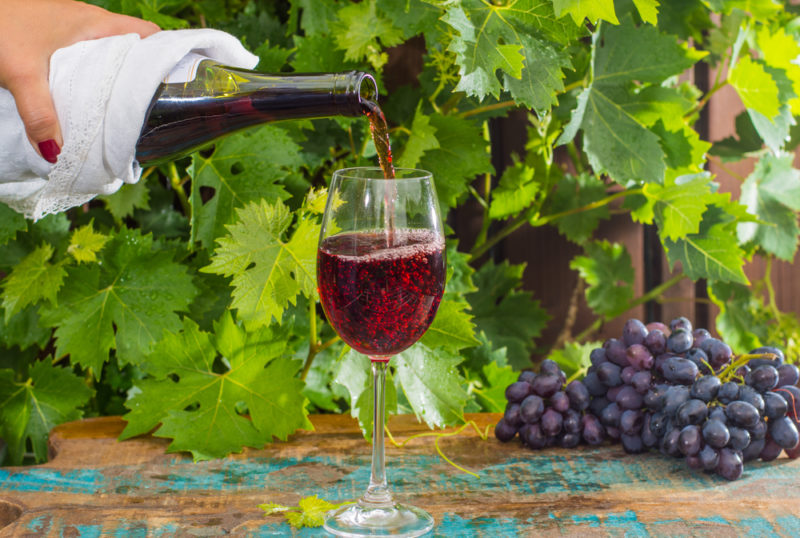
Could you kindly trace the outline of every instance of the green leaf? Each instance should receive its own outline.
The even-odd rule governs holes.
[[[558,183],[555,191],[550,198],[552,205],[549,210],[551,214],[557,214],[581,208],[606,197],[606,186],[596,175],[582,174],[577,176],[569,175],[564,176]],[[585,210],[563,216],[557,219],[555,223],[560,233],[575,243],[581,244],[590,239],[600,220],[609,218],[608,207],[604,205],[593,209]]]
[[[781,3],[777,3],[772,0],[703,0],[704,4],[714,11],[728,14],[735,10],[741,10],[750,14],[755,17],[767,19],[780,13],[784,9]]]
[[[782,103],[788,102],[791,107],[791,114],[796,115],[800,114],[800,67],[794,62],[800,54],[800,44],[794,36],[786,32],[783,27],[771,28],[765,25],[759,28],[757,32],[758,45],[763,55],[763,61],[769,66],[784,73],[789,82],[793,96],[787,99],[780,98]]]
[[[776,82],[766,71],[762,65],[746,56],[738,61],[728,75],[728,81],[737,91],[745,106],[758,112],[768,118],[773,118],[779,114],[780,110],[779,90]]]
[[[104,197],[100,197],[105,203],[106,207],[115,219],[119,221],[132,215],[135,209],[149,209],[149,193],[145,179],[141,180],[134,184],[125,184],[115,193],[109,196]]]
[[[749,212],[758,217],[759,222],[745,222],[738,225],[737,232],[740,241],[757,245],[777,257],[786,261],[791,261],[797,249],[799,229],[797,222],[797,211],[800,211],[800,172],[793,167],[793,155],[787,154],[778,156],[765,154],[743,184],[741,190],[740,202],[746,205]]]
[[[578,271],[588,286],[586,290],[586,297],[587,303],[596,313],[611,317],[618,315],[628,309],[630,301],[633,297],[633,290],[634,272],[629,254],[624,245],[603,240],[589,243],[585,246],[585,256],[576,256],[570,263],[570,268]]]
[[[28,306],[15,315],[11,316],[8,321],[0,321],[0,343],[8,348],[16,346],[23,350],[35,345],[40,349],[44,349],[51,337],[51,331],[44,327],[40,326],[39,321],[38,307],[34,306]],[[2,319],[5,320],[5,314]]]
[[[539,184],[534,178],[534,169],[521,162],[516,162],[514,165],[506,168],[497,186],[492,189],[489,216],[493,219],[502,219],[515,216],[533,203],[540,188]]]
[[[56,425],[79,418],[83,415],[79,408],[88,402],[92,392],[81,378],[75,375],[67,368],[53,367],[48,360],[34,362],[30,367],[30,377],[24,382],[15,381],[13,370],[0,370],[0,435],[7,443],[9,450],[8,457],[12,465],[20,465],[26,452],[26,443],[30,441],[37,463],[47,460],[47,440],[49,432]]]
[[[708,287],[709,296],[721,311],[716,319],[716,328],[721,337],[729,345],[735,353],[743,353],[761,346],[767,337],[764,325],[759,318],[759,313],[764,309],[764,305],[748,286],[735,283],[711,282]]]
[[[587,342],[582,344],[577,342],[567,342],[563,348],[552,351],[549,355],[548,358],[556,362],[565,373],[568,379],[578,372],[585,372],[591,364],[589,356],[592,350],[598,347],[602,347],[602,342]]]
[[[470,307],[468,303],[444,299],[441,303],[434,320],[420,341],[431,349],[443,349],[456,353],[465,348],[478,345],[479,341],[474,336],[475,328],[470,314],[465,311]]]
[[[347,351],[337,364],[333,381],[345,388],[350,396],[350,415],[357,419],[365,438],[371,439],[373,423],[373,377],[371,373],[371,364],[368,357],[348,348]],[[385,412],[386,416],[396,412],[397,408],[397,395],[395,387],[387,368],[387,377],[385,387]]]
[[[92,370],[96,378],[100,378],[102,367],[111,349],[116,349],[119,361],[139,363],[161,337],[163,329],[176,330],[181,326],[177,312],[186,310],[197,292],[185,266],[175,263],[170,252],[154,249],[152,236],[144,236],[135,230],[121,229],[105,246],[100,256],[101,263],[68,268],[65,284],[58,295],[58,307],[46,308],[42,315],[43,322],[55,327],[57,356],[70,355],[71,362]]]
[[[658,24],[658,12],[659,0],[632,0],[638,11],[640,16],[644,22],[654,25]]]
[[[273,515],[277,513],[282,513],[288,511],[290,507],[273,503],[264,503],[257,506],[264,511],[264,515]]]
[[[585,18],[594,24],[599,20],[604,20],[614,24],[619,24],[616,14],[613,0],[553,0],[553,4],[556,16],[561,17],[567,13],[571,16],[576,25],[582,26]]]
[[[448,239],[446,256],[447,264],[447,281],[444,298],[458,300],[464,294],[473,292],[477,289],[473,283],[472,276],[475,272],[470,263],[471,257],[469,254],[458,251],[458,241]]]
[[[688,234],[695,234],[699,232],[700,224],[702,217],[708,206],[714,199],[710,187],[710,178],[706,173],[695,176],[685,176],[676,180],[667,180],[664,185],[649,183],[644,186],[643,192],[654,212],[655,218],[662,236],[671,240],[677,240]]]
[[[420,160],[419,167],[432,172],[440,203],[447,207],[455,207],[460,197],[467,192],[469,184],[476,175],[493,172],[489,154],[479,126],[469,120],[456,117],[432,114],[429,122],[436,131],[439,147],[425,152]]]
[[[499,366],[496,362],[491,362],[483,366],[481,372],[486,380],[485,385],[476,391],[478,401],[486,412],[503,412],[507,404],[505,393],[506,388],[512,383],[517,381],[518,374],[514,371],[510,365]]]
[[[218,143],[213,153],[206,158],[200,153],[194,153],[191,169],[192,180],[191,207],[192,241],[199,241],[205,248],[210,248],[216,238],[224,234],[226,225],[233,221],[235,210],[250,202],[262,199],[279,200],[288,198],[288,194],[279,182],[286,176],[285,168],[299,167],[302,163],[299,153],[300,149],[281,127],[267,125],[252,131],[231,135]],[[212,189],[213,195],[209,198],[204,198],[203,193],[206,189]]]
[[[16,236],[17,232],[27,230],[27,223],[24,217],[0,201],[0,246],[5,244]]]
[[[329,31],[329,23],[335,19],[336,11],[336,0],[292,0],[292,9],[297,10],[298,8],[302,10],[300,18],[300,27],[305,31],[306,35],[314,36],[320,34],[327,34]],[[288,30],[293,33],[296,28],[289,26]]]
[[[302,382],[296,375],[302,363],[284,355],[286,344],[285,335],[266,327],[250,332],[237,325],[227,312],[214,326],[214,334],[201,331],[193,321],[185,318],[181,332],[166,334],[150,357],[145,370],[155,377],[135,383],[139,391],[125,404],[131,411],[123,417],[129,422],[120,438],[125,439],[146,432],[161,423],[154,436],[172,438],[168,451],[191,451],[195,460],[223,457],[232,452],[239,452],[245,446],[259,448],[275,437],[282,440],[299,428],[312,428],[306,416],[305,401],[301,394]]]
[[[694,280],[702,278],[726,282],[749,283],[743,271],[744,253],[738,245],[736,238],[736,226],[737,216],[732,215],[717,205],[711,205],[704,215],[698,233],[674,240],[662,236],[662,240],[671,268],[680,260],[685,275]]]
[[[432,349],[419,342],[405,351],[393,357],[392,362],[395,368],[395,376],[415,414],[431,427],[441,427],[463,421],[463,410],[468,398],[467,394],[463,386],[465,381],[458,371],[457,366],[463,359],[442,349]]]
[[[410,131],[410,136],[404,147],[403,153],[397,160],[397,166],[404,168],[415,168],[426,151],[436,149],[440,147],[438,139],[436,137],[436,128],[430,125],[430,117],[426,115],[422,112],[422,101],[418,105]]]
[[[376,11],[376,0],[366,0],[360,3],[344,5],[337,13],[338,21],[331,24],[334,38],[339,48],[345,51],[345,60],[358,61],[365,59],[376,69],[380,69],[389,58],[381,47],[391,47],[402,42],[402,32],[393,26],[392,22],[382,16]]]
[[[232,277],[233,295],[232,306],[238,310],[238,317],[250,325],[269,325],[273,319],[279,323],[288,304],[295,304],[297,295],[301,293],[310,298],[316,297],[316,249],[320,226],[316,219],[300,218],[289,240],[285,238],[294,217],[288,207],[278,200],[274,205],[263,200],[259,203],[250,203],[237,211],[238,222],[228,227],[229,235],[220,238],[210,265],[201,271]]]
[[[6,323],[15,314],[27,306],[45,300],[55,305],[57,295],[62,286],[65,275],[65,269],[63,263],[50,263],[54,251],[53,247],[47,244],[42,244],[17,264],[8,276],[1,281],[3,290],[2,295]]]
[[[472,306],[473,319],[478,331],[484,331],[494,348],[507,347],[509,362],[516,370],[530,365],[530,356],[534,347],[534,339],[540,335],[549,317],[546,311],[540,307],[539,302],[532,299],[532,293],[518,290],[521,285],[525,264],[511,265],[506,261],[498,265],[490,261],[480,268],[473,277],[479,291],[466,296]]]
[[[67,253],[71,255],[78,263],[87,262],[92,263],[97,261],[97,254],[104,246],[110,238],[106,235],[93,230],[93,222],[90,223],[73,231]]]
[[[312,35],[302,36],[297,35],[293,36],[296,52],[290,63],[297,72],[318,72],[341,71],[354,68],[356,64],[345,61],[343,51],[331,45],[329,36],[313,34]]]
[[[755,152],[762,148],[763,142],[753,124],[750,115],[746,112],[742,112],[736,116],[735,122],[736,134],[738,138],[731,136],[714,143],[709,151],[710,154],[721,158],[723,162],[738,161],[746,157],[748,153]]]

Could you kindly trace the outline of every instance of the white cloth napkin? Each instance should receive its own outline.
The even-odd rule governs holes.
[[[144,39],[132,34],[81,42],[54,52],[50,65],[50,87],[61,126],[64,143],[56,164],[52,165],[37,154],[27,139],[11,93],[0,88],[0,200],[29,218],[35,219],[85,203],[97,195],[114,193],[125,183],[137,183],[142,171],[135,159],[135,147],[152,97],[160,83],[187,54],[195,53],[235,67],[254,68],[259,58],[248,52],[235,36],[213,29],[160,31]]]

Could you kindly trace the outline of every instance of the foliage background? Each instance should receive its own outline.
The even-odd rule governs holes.
[[[579,376],[601,325],[686,279],[707,282],[710,297],[720,308],[715,328],[739,353],[760,344],[778,344],[796,357],[798,318],[778,309],[769,271],[758,283],[749,281],[742,266],[755,257],[792,261],[797,250],[800,173],[793,165],[796,116],[800,111],[800,21],[797,7],[767,0],[497,0],[295,0],[275,3],[244,0],[95,0],[106,9],[151,19],[165,29],[209,26],[232,32],[261,57],[258,69],[267,72],[369,70],[386,89],[389,54],[403,54],[424,40],[421,75],[396,86],[382,98],[398,165],[432,170],[445,214],[473,202],[482,208],[480,232],[469,246],[450,234],[447,294],[435,322],[421,342],[392,361],[387,412],[413,412],[433,428],[461,422],[466,411],[502,411],[504,388],[527,366],[545,324],[557,323],[521,285],[525,266],[489,259],[485,253],[522,226],[551,226],[584,250],[569,264],[581,277],[595,323],[545,352]],[[334,168],[376,164],[365,120],[335,118],[268,125],[227,137],[213,147],[176,162],[147,170],[141,182],[80,208],[31,223],[0,205],[0,435],[5,465],[44,460],[48,430],[60,422],[88,416],[122,414],[128,422],[123,439],[149,431],[172,440],[170,451],[190,451],[196,459],[220,457],[246,446],[258,447],[308,426],[309,412],[351,412],[367,431],[371,404],[367,359],[345,348],[325,322],[314,290],[315,249],[327,181]],[[625,246],[597,236],[597,225],[613,212],[655,227],[674,277],[638,296],[633,292],[634,269]],[[526,150],[498,178],[492,165],[488,121],[519,109],[530,110]],[[747,110],[736,119],[737,135],[711,144],[692,128],[713,94],[727,85],[736,91]],[[709,157],[724,163],[748,158],[757,160],[737,199],[722,191],[706,169]],[[717,70],[716,82],[704,94],[684,74],[699,62]]]

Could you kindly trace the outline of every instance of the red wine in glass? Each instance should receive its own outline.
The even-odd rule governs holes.
[[[327,237],[320,243],[318,251],[318,283],[323,306],[329,321],[346,343],[356,350],[376,360],[388,360],[390,356],[407,349],[421,337],[434,319],[444,290],[445,266],[444,245],[436,234],[428,230],[395,229],[392,245],[387,244],[386,234],[382,232],[357,232],[343,233]]]

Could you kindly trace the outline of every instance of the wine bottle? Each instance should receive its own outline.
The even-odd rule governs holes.
[[[377,85],[370,74],[355,71],[340,73],[308,74],[265,74],[254,71],[226,66],[195,54],[190,54],[170,74],[158,88],[151,102],[136,148],[136,158],[142,164],[153,164],[170,160],[202,147],[225,135],[256,124],[292,119],[363,115],[377,97]]]

